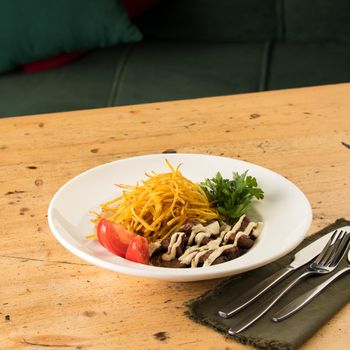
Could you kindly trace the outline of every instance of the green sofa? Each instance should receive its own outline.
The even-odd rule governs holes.
[[[0,75],[0,117],[14,116],[162,101],[251,92],[345,82],[350,82],[350,0],[161,0],[156,6],[134,20],[144,37],[141,42],[92,51],[76,61],[62,67],[43,72],[30,74],[16,71]]]

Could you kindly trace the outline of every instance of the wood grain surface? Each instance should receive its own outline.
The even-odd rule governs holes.
[[[350,83],[320,87],[121,107],[2,119],[0,123],[0,227],[1,237],[0,260],[0,350],[57,348],[90,349],[212,349],[232,350],[248,348],[188,319],[184,314],[183,302],[200,295],[217,284],[219,280],[191,283],[170,283],[131,277],[101,269],[83,261],[65,250],[51,235],[47,222],[47,210],[51,197],[67,180],[96,165],[126,157],[174,150],[178,152],[222,155],[255,163],[271,169],[287,177],[303,190],[312,204],[314,219],[309,234],[341,217],[350,218]],[[350,309],[349,304],[304,345],[302,349],[346,349],[350,342]]]

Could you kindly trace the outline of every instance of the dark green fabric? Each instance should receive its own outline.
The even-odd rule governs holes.
[[[267,45],[262,43],[218,43],[162,41],[146,41],[133,45],[122,45],[115,48],[95,51],[73,63],[57,69],[34,74],[26,74],[15,72],[0,76],[0,117],[64,111],[108,106],[222,95],[257,91],[261,89],[266,74],[266,89],[270,90],[350,81],[350,45],[339,44],[285,44],[279,43],[272,45],[270,55],[271,63],[264,67]]]
[[[217,41],[261,41],[278,39],[285,41],[305,42],[330,41],[343,41],[350,42],[350,0],[344,0],[218,0],[168,0],[160,2],[154,9],[147,13],[138,20],[138,24],[145,35],[154,38],[165,39]]]
[[[143,42],[110,50],[103,49],[88,55],[75,63],[50,71],[30,75],[17,72],[0,75],[0,117],[64,111],[69,110],[212,96],[345,82],[350,82],[350,43],[346,43],[350,32],[350,0],[340,0],[164,0],[138,19],[147,39]],[[0,43],[5,41],[11,50],[4,50],[4,45],[0,45],[0,70],[8,54],[13,49],[18,57],[9,63],[11,67],[22,62],[21,57],[40,56],[40,49],[50,50],[60,44],[62,50],[68,51],[62,38],[70,37],[70,43],[79,42],[79,49],[85,48],[85,34],[90,43],[97,39],[99,46],[109,46],[112,33],[119,38],[118,26],[115,22],[116,9],[120,9],[118,0],[74,0],[35,0],[31,1],[5,0],[0,4],[0,19],[5,17],[3,10],[7,7],[16,12],[0,23]],[[30,16],[43,16],[47,8],[57,8],[68,10],[53,11],[56,15],[29,22]],[[16,43],[12,37],[23,32],[23,28],[29,28],[21,44]],[[128,31],[138,36],[137,30],[128,23]],[[38,45],[34,44],[33,33],[40,33]],[[44,4],[41,10],[35,12],[33,4]],[[12,26],[12,31],[4,30],[5,26]],[[41,45],[48,38],[49,44]],[[21,22],[12,19],[21,17]],[[30,14],[24,17],[23,12]]]
[[[269,90],[328,84],[350,82],[350,45],[335,43],[289,44],[277,43],[273,45],[271,53],[268,80],[266,88]]]
[[[35,0],[1,0],[0,5],[0,73],[11,69],[18,65],[54,56],[59,53],[114,46],[119,43],[134,42],[141,39],[141,34],[138,30],[130,21],[125,10],[117,0]]]
[[[145,36],[161,39],[191,40],[198,41],[262,41],[274,39],[276,36],[277,27],[276,12],[276,0],[201,0],[166,0],[161,2],[150,11],[140,18],[137,23]]]
[[[311,289],[329,277],[325,275],[316,277],[310,277],[295,287],[258,321],[244,331],[234,336],[234,339],[244,344],[248,344],[260,349],[281,350],[289,350],[296,349],[301,345],[344,306],[350,301],[349,287],[350,275],[346,275],[337,280],[323,291],[320,295],[291,317],[279,323],[272,322],[271,317],[275,312],[299,295]],[[230,326],[234,324],[245,312],[249,311],[249,307],[244,311],[242,311],[230,319],[225,320],[217,315],[217,310],[261,280],[275,272],[290,262],[296,251],[326,233],[340,227],[350,225],[350,221],[339,219],[333,224],[325,228],[316,234],[304,240],[296,250],[281,259],[263,267],[228,279],[221,283],[218,287],[198,298],[187,303],[189,310],[187,314],[195,321],[211,327],[225,334]],[[285,285],[298,274],[303,273],[302,268],[272,290],[277,290]],[[348,261],[344,258],[339,269],[343,266],[348,266]],[[269,296],[267,292],[267,296],[260,298],[262,300]]]
[[[25,74],[18,72],[7,74],[0,77],[0,117],[25,115],[83,109],[90,108],[106,107],[110,105],[110,98],[119,74],[119,69],[129,48],[129,45],[121,45],[115,48],[100,50],[92,52],[73,63],[60,68],[34,74]]]
[[[261,63],[265,47],[263,43],[247,44],[214,43],[161,41],[153,41],[138,44],[134,46],[130,53],[113,100],[113,105],[141,103],[212,96],[254,91],[258,90],[262,67]]]
[[[350,42],[350,0],[284,0],[284,7],[285,35],[285,41],[309,42],[312,41],[341,41]]]
[[[0,76],[0,117],[64,111],[139,103],[230,94],[258,90],[263,67],[261,63],[265,48],[264,44],[188,43],[153,41],[110,49],[98,50],[69,65],[56,69],[34,74],[25,74],[17,72]]]

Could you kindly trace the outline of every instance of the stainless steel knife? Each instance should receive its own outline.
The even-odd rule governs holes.
[[[290,264],[260,282],[241,296],[219,310],[218,313],[222,318],[229,318],[244,308],[285,278],[291,273],[308,263],[320,253],[335,230],[333,230],[305,247],[296,253]],[[349,228],[349,226],[337,229],[344,230]]]

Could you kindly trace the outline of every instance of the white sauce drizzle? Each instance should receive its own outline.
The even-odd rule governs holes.
[[[191,246],[194,240],[198,246],[199,246],[204,238],[205,237],[210,237],[211,235],[215,235],[219,234],[220,230],[220,226],[218,221],[214,221],[214,222],[206,226],[201,225],[203,224],[198,224],[192,227],[191,234],[188,241],[188,245]]]
[[[262,222],[258,222],[256,226],[253,230],[251,234],[256,238],[259,237],[259,236],[261,232],[263,227],[263,223]]]
[[[183,232],[175,232],[171,237],[167,252],[162,255],[162,260],[166,261],[170,261],[176,258],[176,248],[179,247],[182,242],[182,237],[186,234]]]
[[[203,265],[204,266],[209,266],[226,250],[235,247],[235,244],[229,244],[217,248],[214,252],[213,251],[205,261]]]
[[[244,231],[239,231],[236,235],[233,245],[236,246],[238,245],[238,241],[240,237],[245,235],[248,236],[249,236],[250,232],[255,228],[257,224],[254,222],[250,222],[247,226]]]
[[[200,246],[202,247],[194,246],[190,247],[185,250],[184,254],[183,254],[178,258],[180,262],[181,262],[187,265],[191,263],[192,259],[195,258],[196,254],[203,251],[207,252],[208,250],[212,250],[217,249],[220,245],[222,241],[223,240],[219,237],[214,240],[212,240],[206,245]]]
[[[193,225],[191,232],[188,242],[189,247],[191,244],[192,246],[193,241],[195,237],[198,232],[202,232],[204,230],[204,226],[202,224],[198,224],[194,226]]]
[[[201,252],[201,250],[200,251],[197,247],[197,250],[190,252],[184,256],[184,254],[182,255],[178,258],[181,263],[188,265],[190,264],[199,252]],[[187,253],[188,250],[187,249],[185,253]]]
[[[243,231],[239,231],[236,235],[233,245],[236,246],[238,245],[238,241],[240,237],[246,235]]]
[[[249,236],[249,235],[253,229],[257,226],[257,223],[253,222],[250,222],[245,229],[244,232],[245,235]]]
[[[204,231],[198,232],[194,239],[198,247],[199,246],[201,245],[202,241],[205,237],[210,237],[213,235],[218,235],[220,231],[220,226],[218,221],[216,221],[204,227]]]
[[[224,222],[223,222],[221,226],[220,225],[220,230],[221,232],[224,231],[228,232],[231,228],[231,226]]]
[[[203,250],[205,251],[197,252],[196,253],[194,257],[191,262],[191,267],[197,267],[197,266],[199,262],[200,257],[206,254],[210,250]]]
[[[202,266],[210,266],[225,250],[237,247],[239,238],[244,235],[248,236],[251,234],[258,237],[262,229],[263,223],[261,222],[250,222],[244,230],[245,231],[239,231],[245,216],[243,214],[232,228],[228,225],[223,226],[224,229],[220,234],[220,225],[218,221],[216,221],[206,226],[199,224],[193,226],[189,239],[187,248],[183,254],[177,259],[182,263],[187,265],[191,264],[191,267],[197,267],[201,256],[205,255],[208,251],[213,250]],[[162,255],[162,259],[166,261],[170,261],[176,258],[176,248],[181,245],[184,232],[175,232],[172,236],[166,253]],[[217,235],[221,234],[215,239],[208,242],[208,244],[201,246],[200,245],[204,237],[209,237],[213,235]],[[234,242],[231,244],[225,244],[233,234],[236,234]],[[197,245],[192,246],[193,241],[195,241]]]
[[[226,244],[230,237],[238,231],[241,226],[244,219],[246,215],[242,215],[234,226],[227,232],[223,235],[223,242]]]

